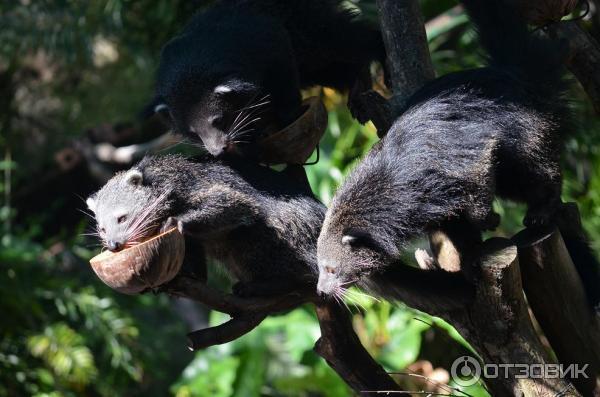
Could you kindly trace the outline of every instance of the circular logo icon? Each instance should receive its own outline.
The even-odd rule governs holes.
[[[463,356],[456,359],[453,363],[451,367],[451,375],[454,381],[460,386],[466,387],[471,386],[478,382],[481,376],[481,367],[479,363],[475,358],[468,356]]]

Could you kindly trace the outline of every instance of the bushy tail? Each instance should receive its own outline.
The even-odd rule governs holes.
[[[580,238],[573,237],[563,234],[563,239],[570,256],[582,281],[590,305],[600,314],[600,264],[586,241]]]
[[[529,27],[521,14],[508,1],[498,0],[461,0],[477,31],[480,44],[487,51],[489,65],[511,72],[524,83],[535,87],[536,91],[543,95],[549,94],[553,95],[564,90],[563,77],[564,69],[562,65],[567,53],[566,43],[560,43],[546,39],[529,31]]]

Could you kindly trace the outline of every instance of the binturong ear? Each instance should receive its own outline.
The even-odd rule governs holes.
[[[246,81],[238,78],[234,78],[216,86],[213,90],[216,95],[224,96],[230,94],[237,94],[252,93],[258,91],[258,86],[250,81]]]
[[[94,214],[96,211],[96,194],[94,194],[87,198],[86,203],[87,206],[89,210],[91,210]]]
[[[131,185],[136,186],[141,186],[143,182],[143,176],[142,172],[136,169],[133,169],[128,171],[125,177],[126,182]]]
[[[232,85],[222,84],[217,86],[214,89],[214,93],[217,94],[221,95],[223,94],[227,94],[233,91]]]
[[[165,103],[165,100],[161,97],[157,96],[144,106],[138,114],[138,118],[142,120],[145,120],[151,117],[155,114],[157,110],[160,106],[161,105]]]

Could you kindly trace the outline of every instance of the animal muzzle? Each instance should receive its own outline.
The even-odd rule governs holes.
[[[336,290],[338,290],[341,284],[339,280],[335,274],[324,272],[320,272],[317,287],[317,291],[319,295],[324,296],[329,296],[335,294]]]
[[[213,156],[217,158],[222,157],[226,155],[230,146],[225,132],[218,130],[214,129],[209,132],[205,133],[200,136],[207,151]]]
[[[110,251],[113,252],[117,252],[123,249],[123,248],[125,244],[119,241],[112,240],[108,240],[107,242],[107,246]]]
[[[216,158],[220,158],[224,157],[227,152],[227,144],[220,144],[216,145],[212,144],[210,145],[206,145],[207,150],[212,156]]]

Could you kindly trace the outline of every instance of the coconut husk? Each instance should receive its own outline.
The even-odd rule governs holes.
[[[578,0],[511,0],[512,3],[517,9],[526,19],[531,24],[537,26],[542,26],[554,22],[560,21],[563,16],[570,14],[574,10],[578,3]]]
[[[304,100],[302,104],[305,109],[301,116],[288,126],[281,130],[268,135],[257,142],[258,150],[258,158],[261,163],[272,164],[304,164],[316,148],[327,127],[327,112],[323,103],[319,97],[311,97]]]
[[[159,286],[173,279],[180,269],[182,265],[185,253],[185,238],[177,229],[173,228],[142,243],[118,252],[105,251],[91,259],[90,263],[95,273],[106,285],[119,292],[127,294],[136,294],[148,289]]]

